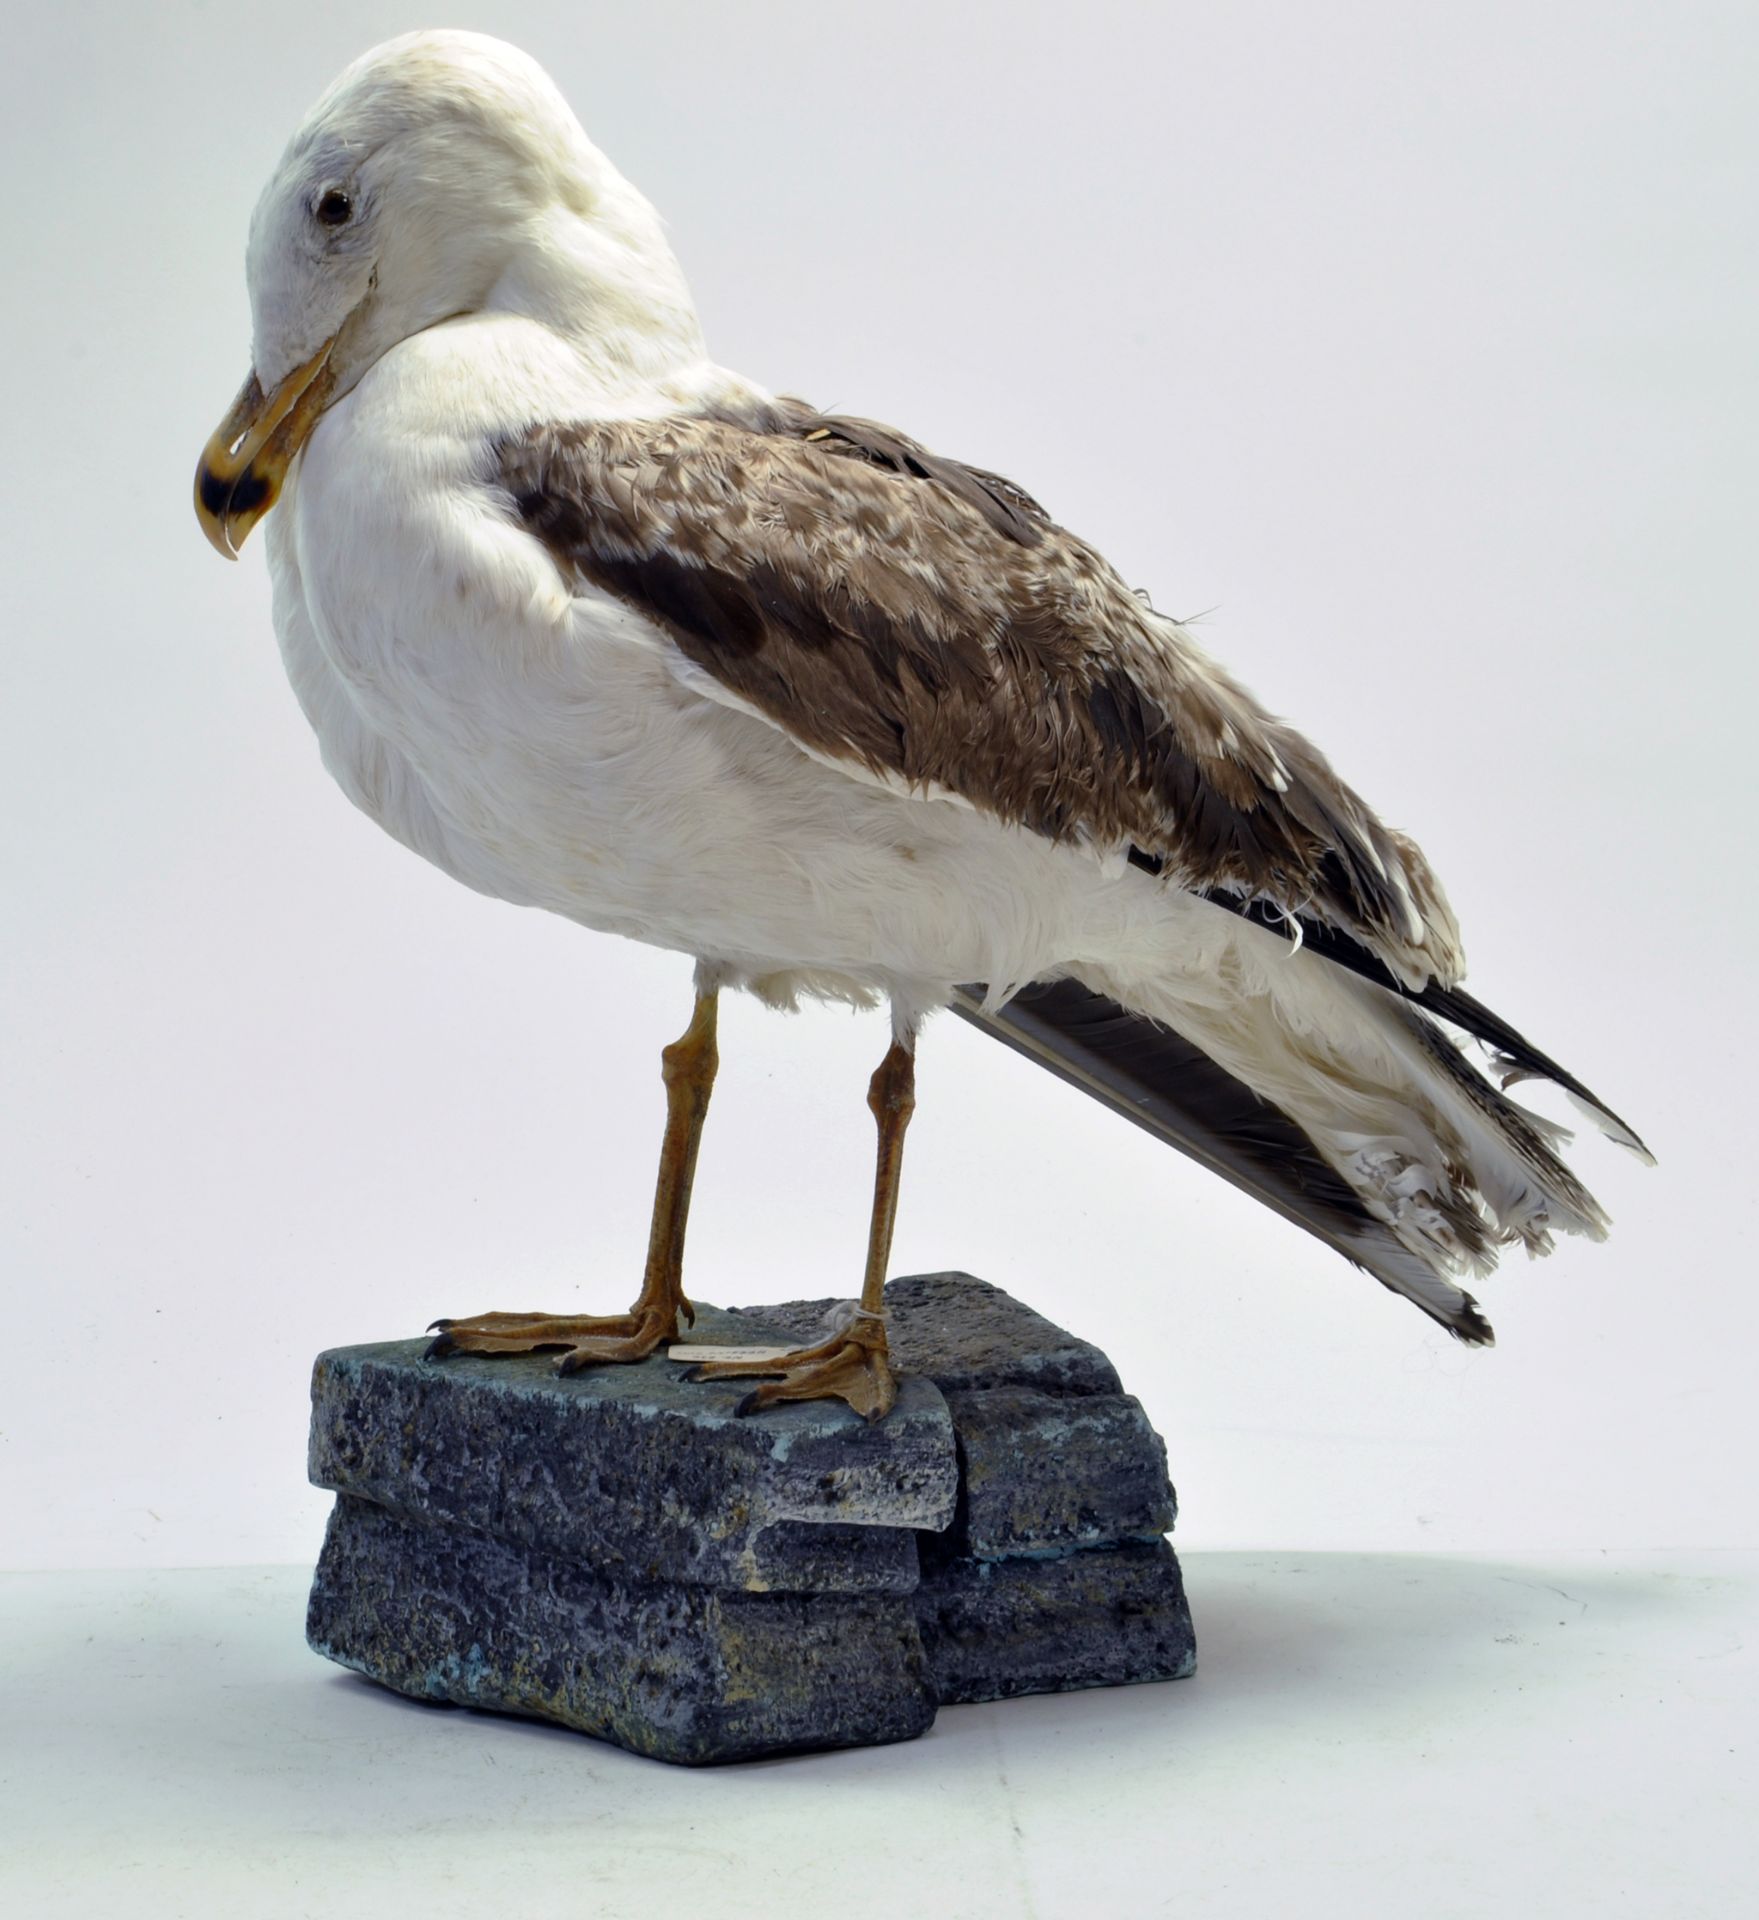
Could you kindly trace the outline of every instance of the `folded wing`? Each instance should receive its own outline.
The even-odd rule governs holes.
[[[706,692],[762,716],[814,755],[910,791],[950,793],[1013,824],[1105,854],[1133,850],[1180,886],[1307,912],[1343,929],[1405,984],[1455,980],[1463,969],[1457,928],[1439,887],[1414,845],[1382,824],[1308,741],[1270,716],[1172,621],[1156,614],[1091,547],[1054,524],[1025,492],[996,476],[939,459],[890,430],[780,401],[740,418],[698,416],[538,426],[497,449],[498,477],[523,522],[572,574],[634,605],[669,634]]]

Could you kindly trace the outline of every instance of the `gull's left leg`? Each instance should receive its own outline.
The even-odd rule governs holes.
[[[878,1153],[865,1275],[860,1301],[849,1324],[822,1342],[767,1361],[715,1361],[700,1363],[687,1377],[693,1380],[781,1375],[758,1386],[735,1409],[744,1415],[786,1400],[841,1398],[871,1423],[884,1417],[895,1402],[897,1387],[889,1359],[882,1292],[891,1248],[899,1188],[904,1135],[914,1108],[914,1027],[901,1031],[870,1081],[868,1102],[878,1125]]]
[[[667,1094],[667,1117],[656,1187],[648,1254],[641,1293],[627,1315],[579,1316],[497,1312],[434,1323],[438,1335],[425,1352],[432,1359],[458,1352],[508,1353],[563,1347],[557,1370],[569,1374],[589,1365],[640,1360],[677,1337],[679,1317],[692,1324],[695,1313],[683,1292],[682,1263],[686,1223],[701,1132],[718,1063],[715,989],[699,983],[694,1014],[686,1033],[662,1051],[662,1072]]]

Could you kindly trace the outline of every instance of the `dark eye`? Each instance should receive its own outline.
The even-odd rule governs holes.
[[[349,194],[338,189],[332,189],[323,194],[315,207],[315,216],[323,224],[330,227],[338,227],[347,223],[353,215],[353,202]]]

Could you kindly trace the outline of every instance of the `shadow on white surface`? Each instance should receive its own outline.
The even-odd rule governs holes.
[[[10,1656],[2,1754],[6,1848],[0,1890],[30,1915],[463,1913],[748,1916],[812,1904],[854,1920],[870,1915],[1253,1914],[1299,1901],[1304,1915],[1357,1914],[1408,1894],[1433,1915],[1481,1913],[1492,1901],[1553,1915],[1601,1913],[1614,1903],[1671,1915],[1732,1911],[1752,1871],[1753,1555],[1289,1556],[1196,1553],[1188,1558],[1201,1666],[1191,1681],[947,1710],[922,1742],[693,1772],[668,1768],[540,1724],[410,1702],[320,1664],[302,1645],[303,1570],[9,1576],[0,1586]]]

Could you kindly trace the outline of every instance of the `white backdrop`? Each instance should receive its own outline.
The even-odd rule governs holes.
[[[1753,1544],[1751,866],[1756,263],[1751,8],[1743,4],[1203,5],[479,4],[466,22],[519,41],[551,68],[595,137],[668,216],[718,356],[774,386],[896,422],[941,450],[1013,474],[1155,594],[1302,726],[1438,864],[1467,928],[1476,990],[1627,1112],[1662,1155],[1651,1175],[1592,1138],[1577,1158],[1619,1228],[1480,1289],[1503,1344],[1472,1355],[1329,1253],[948,1018],[925,1037],[895,1270],[966,1266],[1110,1348],[1169,1442],[1188,1544],[1358,1547]],[[279,670],[259,541],[228,569],[203,544],[187,504],[193,460],[247,367],[242,235],[259,185],[315,92],[365,44],[434,18],[424,4],[66,6],[12,18],[0,121],[8,451],[1,477],[7,993],[0,1556],[18,1567],[307,1559],[326,1503],[302,1484],[306,1371],[315,1350],[490,1306],[621,1307],[636,1282],[660,1112],[657,1052],[688,1014],[687,964],[471,896],[379,835],[331,789]],[[864,1230],[877,1019],[729,1006],[693,1229],[692,1291],[725,1302],[854,1290]]]

